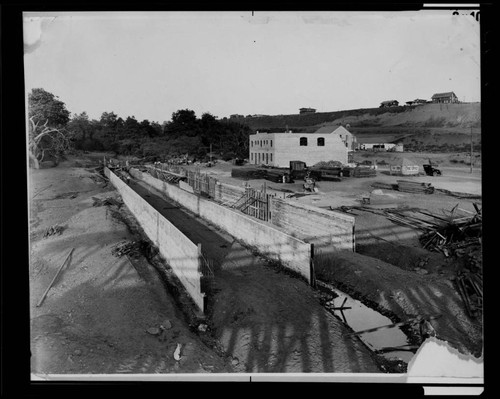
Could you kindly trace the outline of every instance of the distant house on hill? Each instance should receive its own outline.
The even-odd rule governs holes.
[[[459,103],[458,98],[455,94],[454,92],[446,92],[444,93],[438,93],[434,94],[431,98],[433,103]]]
[[[316,112],[316,109],[312,108],[300,108],[299,110],[299,114],[303,114],[314,113]]]
[[[244,115],[236,114],[232,114],[231,116],[230,114],[230,119],[233,119],[244,118]]]
[[[379,109],[380,108],[389,107],[398,106],[399,104],[400,103],[396,100],[389,100],[381,102]]]
[[[407,101],[406,103],[408,106],[412,106],[425,104],[429,101],[422,99],[414,99],[416,100]]]
[[[325,125],[314,132],[317,133],[330,133],[339,134],[341,139],[345,144],[349,151],[354,151],[357,147],[357,142],[356,137],[343,126]]]

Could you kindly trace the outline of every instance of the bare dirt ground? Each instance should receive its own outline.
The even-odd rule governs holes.
[[[167,291],[154,267],[142,255],[130,259],[114,256],[112,250],[119,242],[139,240],[139,236],[133,234],[117,215],[118,206],[93,206],[93,197],[117,196],[113,188],[103,184],[98,177],[94,182],[92,173],[81,167],[86,161],[73,159],[53,168],[30,171],[30,245],[30,297],[32,372],[38,374],[190,373],[229,372],[233,367],[218,351],[207,346],[191,327],[185,317],[178,309],[173,296]],[[72,247],[73,254],[39,307],[36,306]],[[64,230],[59,234],[43,237],[48,228],[57,224]],[[173,356],[178,344],[182,344],[180,360],[176,361]],[[160,324],[166,328],[157,336]]]
[[[432,324],[440,338],[448,342],[463,353],[471,353],[477,357],[481,356],[483,348],[483,335],[482,317],[471,318],[467,315],[465,307],[453,284],[453,279],[464,264],[464,259],[448,258],[442,254],[423,249],[418,239],[421,232],[412,228],[396,224],[382,216],[372,213],[368,211],[356,210],[351,211],[356,223],[356,253],[339,254],[334,265],[325,265],[317,270],[318,278],[332,283],[339,288],[397,321],[407,320],[417,316],[440,315]],[[221,162],[214,167],[201,169],[228,183],[238,185],[248,184],[255,188],[262,188],[265,183],[268,192],[274,192],[280,197],[326,209],[340,210],[341,206],[362,206],[362,196],[383,200],[380,207],[407,208],[418,208],[446,217],[454,207],[456,217],[465,216],[474,211],[473,202],[481,206],[481,170],[476,167],[470,174],[470,168],[448,162],[456,154],[433,154],[432,159],[439,159],[445,165],[442,176],[391,176],[386,166],[379,167],[376,177],[364,178],[346,178],[339,182],[325,181],[318,182],[319,192],[306,195],[293,195],[302,193],[302,182],[283,184],[262,180],[244,180],[230,177],[230,171],[234,166]],[[431,183],[435,188],[474,195],[474,198],[462,198],[437,191],[433,194],[412,194],[390,190],[376,190],[379,194],[374,197],[372,183],[377,182],[395,184],[399,180],[410,180]],[[415,159],[428,159],[430,154],[412,154]],[[395,156],[393,154],[378,154],[379,158]],[[376,204],[366,208],[377,208]],[[415,331],[408,331],[416,337]]]
[[[405,372],[404,365],[391,364],[374,355],[355,337],[349,335],[350,329],[323,307],[325,296],[294,276],[261,258],[223,232],[156,196],[154,190],[131,183],[192,239],[201,243],[216,266],[207,319],[208,331],[199,331],[189,315],[189,305],[179,304],[179,291],[165,285],[150,259],[142,255],[129,260],[113,256],[112,250],[119,242],[144,239],[127,207],[109,206],[94,207],[92,197],[118,196],[111,186],[106,186],[84,168],[87,161],[83,158],[68,161],[55,168],[30,171],[31,227],[30,293],[32,328],[32,372],[37,373],[176,373],[239,372]],[[389,316],[394,321],[405,320],[416,315],[440,313],[443,317],[432,322],[439,336],[465,353],[482,354],[482,320],[470,320],[450,282],[457,266],[436,253],[431,253],[419,247],[417,231],[397,225],[380,216],[360,211],[355,214],[358,253],[340,256],[333,274],[331,269],[318,270],[320,277]],[[320,193],[298,197],[294,200],[326,208],[360,204],[360,196],[373,190],[371,183],[375,181],[395,182],[396,178],[380,172],[376,178],[347,179],[341,182],[320,182]],[[472,203],[480,200],[466,200],[438,193],[430,195],[414,195],[392,192],[396,206],[422,206],[444,212],[456,206],[473,211]],[[458,184],[447,189],[461,191],[461,182],[472,181],[472,191],[480,189],[480,175],[470,176],[456,170],[438,184]],[[248,183],[257,188],[265,181],[243,181],[229,177],[232,165],[220,162],[216,167],[205,169],[224,181],[240,185]],[[40,307],[35,306],[71,248],[75,248],[73,256]],[[283,185],[266,181],[267,188],[285,197],[292,192],[300,192],[301,183]],[[63,226],[61,235],[42,237],[48,228],[55,225]],[[172,356],[178,344],[182,344],[182,359],[178,362]],[[159,328],[161,324],[172,325],[160,335],[149,334]],[[438,186],[437,177],[418,177]]]

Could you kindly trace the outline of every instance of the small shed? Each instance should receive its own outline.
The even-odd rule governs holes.
[[[416,163],[411,161],[406,158],[404,158],[398,163],[394,164],[390,166],[390,174],[393,175],[418,175],[419,173],[419,167]]]

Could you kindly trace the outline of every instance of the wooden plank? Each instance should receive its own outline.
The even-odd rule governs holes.
[[[56,274],[44,293],[36,306],[38,307],[41,305],[45,298],[47,294],[53,285],[59,275],[61,271],[72,254],[75,248],[72,248],[65,260],[58,270]]]

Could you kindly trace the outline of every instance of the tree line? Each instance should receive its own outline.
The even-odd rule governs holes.
[[[226,159],[248,157],[248,135],[253,132],[247,125],[226,119],[221,120],[209,113],[204,113],[198,118],[193,110],[183,109],[173,113],[170,121],[166,121],[161,124],[147,120],[138,121],[134,116],[129,116],[124,119],[111,111],[102,113],[100,119],[90,119],[86,112],[71,115],[63,101],[53,94],[41,88],[33,89],[28,95],[29,137],[30,158],[36,163],[48,158],[59,158],[70,148],[87,151],[102,151],[113,152],[117,155],[130,155],[155,159],[167,159],[173,157],[187,155],[191,158],[202,159],[208,156],[211,148],[212,155]]]

